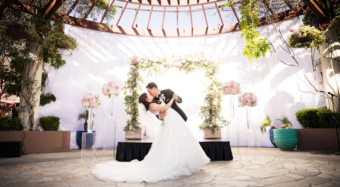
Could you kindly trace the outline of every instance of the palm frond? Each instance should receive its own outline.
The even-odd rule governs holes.
[[[266,115],[266,117],[264,121],[262,123],[260,127],[262,133],[265,132],[266,132],[266,128],[267,126],[271,126],[271,122],[269,116]]]

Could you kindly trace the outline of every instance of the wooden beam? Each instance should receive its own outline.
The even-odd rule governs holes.
[[[140,35],[136,28],[133,28],[134,31],[137,36],[141,36]]]
[[[134,24],[138,15],[140,8],[141,5],[139,5],[134,18],[131,28],[132,27],[133,29],[134,25]]]
[[[180,5],[180,0],[177,0],[178,5]]]
[[[239,24],[240,22],[240,21],[235,9],[232,3],[230,6],[238,22]]]
[[[311,10],[312,11],[323,21],[329,21],[329,17],[328,17],[326,9],[327,5],[326,4],[327,2],[323,0],[303,0],[303,1]]]
[[[170,4],[171,6],[171,0],[167,0],[169,6]]]
[[[287,0],[284,0],[284,1],[287,5],[287,7],[288,5],[290,9],[294,9],[293,5]]]
[[[110,2],[102,17],[100,23],[102,23],[105,18],[105,16],[106,16],[108,12],[111,8],[115,0],[110,0]]]
[[[149,4],[150,6],[151,4],[151,0],[147,0]]]
[[[162,28],[163,36],[166,37],[166,33],[164,29],[164,24],[166,9],[166,7],[164,7],[163,17],[162,24]]]
[[[79,2],[81,0],[76,0],[69,9],[66,14],[67,15],[69,15],[75,7]]]
[[[152,5],[150,12],[150,14],[148,20],[147,29],[149,29],[149,26],[152,13],[153,9],[153,7]]]
[[[189,6],[190,15],[191,23],[191,36],[193,36],[193,22],[192,15],[191,6]]]
[[[271,8],[269,2],[266,0],[262,0],[262,1],[265,5],[267,8],[271,13],[273,16],[275,14],[274,10]]]
[[[119,32],[117,33],[113,28],[118,26],[112,25],[99,23],[97,22],[84,20],[79,18],[71,17],[66,15],[58,14],[54,14],[51,18],[51,20],[61,22],[75,26],[77,26],[94,30],[98,30],[100,31],[120,34]],[[288,19],[299,16],[304,14],[307,7],[306,5],[303,7],[299,7],[295,10],[288,10],[284,12],[280,13],[276,15],[273,15],[271,20],[274,22],[279,22]],[[227,33],[241,30],[239,24],[235,23],[236,24],[232,24],[224,25],[221,33]],[[260,18],[259,25],[260,26],[268,24],[268,23],[265,17],[264,18]],[[179,33],[179,28],[177,28],[177,36],[172,36],[175,37],[182,37]],[[121,32],[121,34],[124,34],[123,29],[118,27]],[[125,32],[125,35],[129,35],[136,36],[135,34],[126,34]],[[150,29],[148,29],[149,33],[153,34],[152,33]],[[18,9],[18,6],[14,7],[12,7]],[[152,36],[155,37],[159,37],[157,36]],[[158,36],[161,37],[165,37],[163,36]]]
[[[179,17],[178,8],[177,6],[176,13],[177,17],[176,21],[177,33],[178,38],[180,36],[179,31],[179,24],[178,26],[179,22]]]
[[[142,4],[142,0],[138,0],[139,4]]]
[[[224,25],[224,21],[223,20],[218,6],[216,2],[215,1],[215,6],[218,12],[221,22],[222,25]]]
[[[66,2],[63,0],[56,0],[56,1],[53,7],[49,10],[48,10],[47,14],[46,11],[44,17],[46,19],[50,19],[53,14],[62,6],[63,2]]]
[[[206,23],[206,30],[205,35],[209,34],[208,33],[209,25],[207,19],[206,12],[203,4],[202,7],[205,19]]]
[[[161,0],[157,0],[158,4],[161,5]]]
[[[190,5],[190,0],[187,0],[187,5]]]
[[[55,4],[56,2],[56,0],[50,0],[48,3],[43,9],[44,14],[43,17],[45,17]],[[31,3],[27,3],[28,5]]]
[[[162,24],[162,30],[164,30],[164,23],[166,10],[166,7],[164,7],[164,10]]]
[[[203,4],[202,7],[205,19],[206,23],[206,26],[209,27],[209,25],[207,19],[206,12]]]
[[[116,24],[117,27],[119,23],[123,14],[124,14],[124,12],[128,4],[128,3],[127,1],[122,11],[121,10],[121,14]]]
[[[85,21],[86,19],[94,7],[98,2],[98,0],[93,0],[93,1],[92,5],[91,5],[83,18]]]

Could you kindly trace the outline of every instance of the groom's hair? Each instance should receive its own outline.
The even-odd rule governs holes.
[[[149,82],[151,83],[147,83],[149,84],[145,87],[151,89],[155,87],[156,88],[158,89],[158,87],[156,83],[152,82]]]

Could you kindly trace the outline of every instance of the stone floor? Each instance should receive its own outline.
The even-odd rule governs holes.
[[[173,186],[215,187],[230,186],[302,186],[340,186],[340,156],[334,155],[321,155],[304,152],[295,151],[291,152],[283,152],[278,149],[272,148],[232,148],[234,160],[230,161],[218,161],[212,162],[204,167],[201,172],[188,177],[183,177],[176,180],[159,182],[160,183],[118,183],[110,181],[103,181],[96,178],[91,174],[91,169],[96,162],[104,162],[110,158],[104,156],[100,157],[99,150],[97,161],[81,161],[81,152],[78,150],[73,150],[65,153],[33,154],[27,155],[17,158],[0,158],[0,186],[9,187],[38,187],[42,186],[51,187],[81,187],[92,186],[99,187],[114,186],[121,187],[158,186],[162,187]]]

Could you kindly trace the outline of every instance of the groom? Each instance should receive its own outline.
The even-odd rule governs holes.
[[[156,83],[152,82],[146,86],[148,93],[154,97],[154,100],[160,100],[162,99],[166,104],[172,99],[174,92],[170,89],[162,90],[158,90]],[[182,103],[182,100],[178,95],[175,99],[176,102],[172,102],[174,103],[170,106],[184,119],[182,120],[187,121],[187,117],[185,113],[178,107],[177,103]],[[158,117],[158,115],[156,115],[158,119],[162,119],[165,117],[166,113],[165,111],[165,113],[161,113]]]

